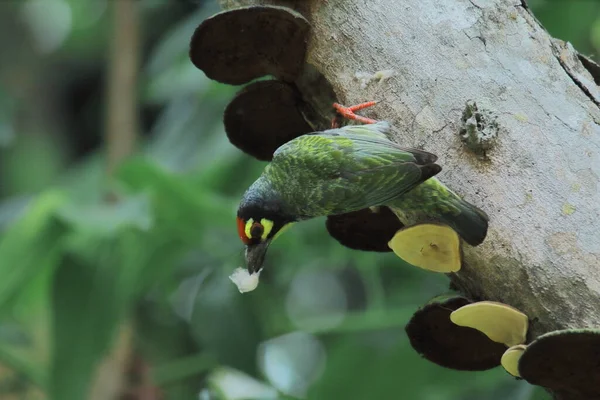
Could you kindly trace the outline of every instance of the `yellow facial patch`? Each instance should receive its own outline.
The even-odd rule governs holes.
[[[261,219],[260,223],[255,221],[251,218],[246,222],[244,230],[246,237],[252,239],[256,239],[260,237],[261,241],[266,240],[273,228],[274,224],[273,222],[267,219]],[[254,230],[254,235],[252,234]]]
[[[262,236],[261,235],[262,240],[265,240],[268,236],[272,229],[274,224],[273,222],[267,219],[261,219],[261,223],[264,229]]]
[[[252,238],[251,233],[251,229],[254,222],[255,221],[251,218],[246,222],[245,229],[245,234],[247,238]]]

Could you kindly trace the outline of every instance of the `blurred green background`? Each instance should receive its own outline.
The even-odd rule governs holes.
[[[500,368],[476,374],[443,369],[420,358],[410,347],[403,328],[415,310],[432,297],[448,290],[446,277],[400,266],[394,255],[354,252],[342,247],[327,235],[322,218],[298,225],[272,245],[258,291],[241,295],[227,277],[242,262],[242,246],[235,229],[234,214],[242,193],[265,166],[230,146],[223,131],[221,113],[237,88],[211,82],[188,61],[187,50],[192,31],[203,19],[219,10],[214,2],[195,0],[139,0],[134,10],[128,0],[3,0],[0,9],[0,399],[281,399],[318,399],[523,400],[547,398],[545,392],[513,379]],[[532,10],[553,35],[572,42],[581,53],[595,57],[600,47],[600,2],[529,0]],[[121,162],[135,141],[136,154]]]

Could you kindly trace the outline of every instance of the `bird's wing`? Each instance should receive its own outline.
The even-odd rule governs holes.
[[[362,135],[380,138],[381,139],[388,140],[387,136],[390,132],[390,124],[386,121],[379,121],[373,124],[349,125],[340,128],[336,128],[324,131],[323,134],[327,134],[336,133],[343,135],[350,134]]]
[[[399,150],[412,153],[416,157],[420,157],[419,161],[423,163],[432,163],[436,161],[438,157],[433,154],[418,149],[403,147],[389,140],[387,136],[390,132],[390,124],[386,121],[379,121],[373,124],[353,125],[348,125],[341,128],[331,129],[320,133],[324,135],[339,135],[366,142],[370,141],[375,142],[384,146],[389,146],[397,148]]]
[[[308,193],[310,202],[314,204],[315,210],[323,215],[349,212],[367,207],[384,204],[400,196],[440,171],[441,167],[434,164],[436,157],[432,154],[420,150],[406,149],[386,139],[375,136],[330,130],[319,134],[301,136],[281,147],[276,151],[270,169],[275,173],[274,178],[287,183],[280,188],[284,192],[289,191],[290,199],[293,191],[303,190]]]

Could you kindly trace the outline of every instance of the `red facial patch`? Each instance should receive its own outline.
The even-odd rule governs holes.
[[[239,236],[243,243],[247,244],[250,242],[250,238],[247,237],[245,231],[245,222],[241,219],[238,217],[236,218],[237,222],[237,227]]]

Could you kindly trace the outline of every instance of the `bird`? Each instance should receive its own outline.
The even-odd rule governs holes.
[[[258,273],[262,270],[268,246],[280,235],[295,223],[318,217],[348,213],[366,208],[389,207],[401,221],[415,219],[433,221],[450,226],[466,242],[473,246],[481,244],[487,235],[489,217],[485,212],[464,200],[434,177],[443,169],[436,162],[438,156],[422,150],[403,147],[389,139],[390,125],[387,121],[377,121],[356,115],[354,111],[371,106],[375,102],[369,102],[350,107],[345,107],[335,103],[334,107],[342,116],[364,123],[336,127],[335,118],[331,129],[305,134],[285,143],[276,149],[272,159],[255,182],[246,190],[240,202],[236,218],[238,234],[245,247],[246,268],[249,274]]]

